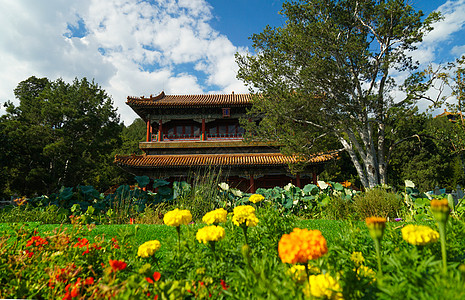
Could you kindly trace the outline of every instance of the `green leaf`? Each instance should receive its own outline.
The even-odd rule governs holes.
[[[333,185],[332,185],[335,190],[338,191],[342,191],[344,190],[344,186],[343,188],[342,184],[335,182],[337,183],[333,183]]]
[[[144,175],[145,176],[135,176],[135,180],[137,181],[139,187],[143,188],[147,186],[149,184],[150,180],[150,178],[148,176]]]
[[[319,187],[316,185],[312,184],[308,184],[304,186],[303,190],[305,194],[307,194],[316,195],[319,191]]]
[[[153,188],[156,188],[168,185],[171,183],[169,182],[161,179],[158,179],[154,180]]]

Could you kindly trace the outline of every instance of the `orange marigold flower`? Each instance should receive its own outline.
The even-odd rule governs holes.
[[[279,241],[278,248],[279,255],[283,263],[306,263],[310,260],[316,259],[328,252],[327,243],[325,239],[319,230],[312,230],[296,228],[289,234],[284,234]]]
[[[127,267],[127,263],[123,262],[125,261],[113,260],[109,259],[109,263],[111,267],[113,272],[114,272],[118,271],[123,270]]]
[[[342,186],[346,188],[350,187],[352,184],[351,182],[346,180],[347,181],[342,182]]]

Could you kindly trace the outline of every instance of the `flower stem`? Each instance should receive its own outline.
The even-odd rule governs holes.
[[[210,241],[209,243],[214,256],[215,264],[217,263],[217,258],[215,250],[215,241]]]
[[[248,228],[246,224],[245,223],[245,222],[241,224],[241,228],[242,227],[245,239],[245,242],[248,246],[249,242],[248,244],[247,228]]]
[[[442,256],[443,268],[443,272],[446,273],[447,273],[447,265],[446,246],[446,223],[444,222],[437,222],[439,228],[441,247]]]
[[[180,256],[180,245],[181,235],[180,226],[176,226],[176,229],[178,237],[178,256]]]
[[[383,275],[382,271],[381,256],[381,243],[380,239],[376,238],[374,240],[376,253],[378,265],[378,273],[381,277]]]

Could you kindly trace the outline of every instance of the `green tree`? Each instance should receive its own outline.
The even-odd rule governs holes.
[[[62,186],[75,186],[79,184],[101,185],[99,170],[103,165],[108,163],[112,151],[121,144],[120,133],[123,127],[116,112],[111,99],[96,83],[90,82],[85,78],[80,80],[76,79],[70,84],[60,79],[53,81],[43,78],[32,77],[19,83],[15,91],[15,95],[20,102],[18,108],[8,102],[7,114],[1,118],[2,130],[2,135],[8,142],[14,153],[12,160],[6,163],[9,167],[9,190],[24,195],[48,193],[55,191]]]
[[[134,153],[135,154],[142,154],[143,152],[139,147],[139,142],[144,142],[146,137],[146,123],[140,118],[136,118],[132,124],[124,128],[121,135],[122,139],[122,146],[119,148],[117,153],[122,154],[120,153],[130,154]]]
[[[424,20],[422,11],[417,12],[404,0],[377,1],[373,0],[310,0],[298,2],[284,3],[282,13],[287,18],[286,25],[278,28],[266,27],[263,32],[252,36],[255,55],[235,55],[239,68],[238,77],[247,83],[256,95],[250,115],[260,120],[257,127],[254,122],[245,122],[245,126],[255,138],[276,140],[283,145],[283,152],[307,155],[317,152],[327,145],[330,136],[335,137],[349,155],[363,186],[370,187],[387,182],[386,141],[386,122],[394,105],[389,93],[396,85],[390,74],[394,70],[413,70],[417,64],[407,55],[431,28],[430,24],[440,17],[436,12]]]
[[[397,134],[411,138],[406,138],[402,143],[392,144],[390,146],[395,148],[395,151],[391,151],[392,155],[389,158],[389,183],[403,190],[405,180],[412,180],[421,191],[433,190],[436,186],[443,187],[454,190],[457,184],[463,184],[463,171],[460,156],[446,132],[450,132],[457,125],[444,118],[434,118],[430,115],[424,113],[401,119],[388,129]]]

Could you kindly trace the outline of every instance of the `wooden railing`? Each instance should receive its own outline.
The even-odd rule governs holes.
[[[199,134],[179,134],[181,135],[175,134],[177,135],[171,134],[164,134],[163,137],[163,141],[167,141],[184,140],[189,141],[197,140],[201,140],[201,135]],[[238,140],[243,138],[243,134],[241,133],[229,134],[211,134],[207,133],[206,135],[206,139],[209,140]],[[154,134],[152,136],[152,141],[158,141],[158,135]]]

